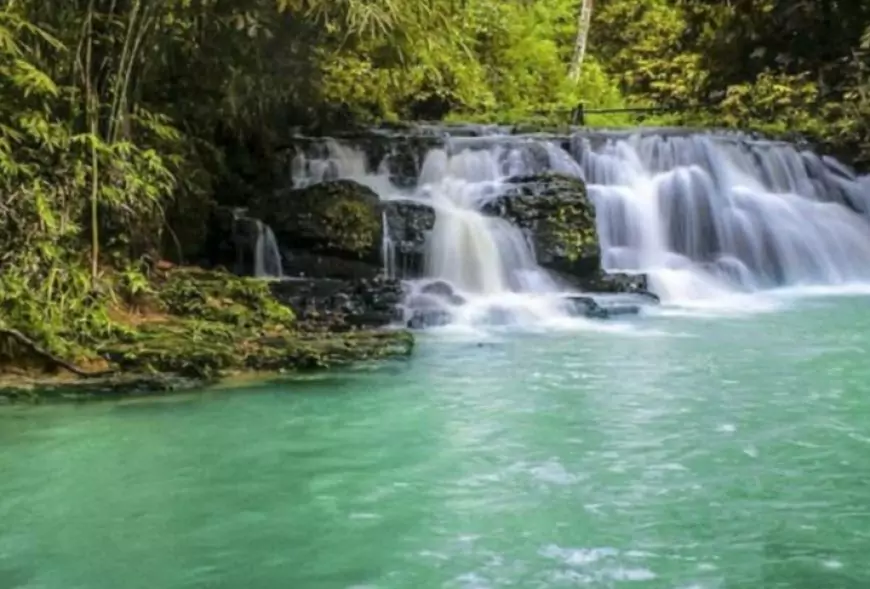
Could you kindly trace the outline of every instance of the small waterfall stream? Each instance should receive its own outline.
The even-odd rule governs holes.
[[[283,276],[281,257],[276,237],[272,229],[260,220],[256,220],[257,230],[257,237],[254,250],[254,276],[260,278],[282,278]]]

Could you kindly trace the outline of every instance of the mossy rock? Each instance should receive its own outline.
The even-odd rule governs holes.
[[[379,266],[382,237],[381,207],[379,197],[370,189],[356,182],[348,180],[338,180],[314,185],[306,188],[279,192],[259,199],[251,208],[251,216],[261,219],[272,228],[282,248],[325,254],[339,258],[365,261]]]
[[[582,180],[558,174],[542,174],[512,179],[514,186],[505,194],[487,205],[484,210],[488,213],[500,216],[513,223],[529,234],[534,244],[539,263],[546,268],[572,276],[585,277],[598,272],[600,268],[601,254],[595,219],[595,210]]]
[[[164,309],[170,314],[187,318],[223,324],[236,328],[291,328],[295,318],[292,310],[275,299],[268,283],[259,279],[235,276],[227,272],[196,269],[175,269],[164,277],[156,286],[159,299]]]

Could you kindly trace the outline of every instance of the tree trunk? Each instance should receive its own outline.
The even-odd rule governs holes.
[[[587,41],[593,8],[593,0],[581,0],[581,3],[578,15],[577,33],[575,42],[574,51],[569,74],[571,80],[575,82],[579,81],[586,50]]]

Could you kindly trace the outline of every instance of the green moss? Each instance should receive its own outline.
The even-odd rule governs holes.
[[[274,371],[325,368],[368,359],[410,354],[412,340],[406,332],[389,332],[309,333],[294,330],[293,312],[273,299],[267,284],[255,279],[241,278],[224,273],[198,270],[177,270],[169,274],[159,289],[159,297],[169,315],[158,320],[141,325],[138,329],[101,346],[100,352],[125,370],[176,374],[210,379],[234,371],[253,370]]]
[[[585,184],[580,180],[556,174],[549,174],[538,177],[538,183],[543,186],[542,193],[536,198],[541,199],[540,231],[543,238],[552,249],[559,251],[561,256],[570,262],[599,255],[599,242],[596,228],[594,207],[589,199]]]
[[[251,215],[261,219],[272,228],[281,244],[289,248],[303,250],[310,253],[323,253],[347,259],[378,261],[381,231],[381,206],[379,198],[371,189],[351,180],[337,180],[313,185],[305,188],[263,195],[252,207]]]
[[[379,237],[380,225],[380,220],[368,203],[347,199],[341,199],[330,203],[323,212],[323,223],[326,233],[329,237],[330,247],[357,253],[361,256],[370,251],[376,244]]]
[[[226,330],[194,320],[181,319],[162,322],[149,325],[124,341],[110,342],[100,350],[109,358],[127,371],[167,373],[209,379],[240,371],[291,371],[321,369],[346,365],[360,361],[408,355],[414,346],[410,333],[403,331],[366,331],[342,333],[260,333],[253,331]]]
[[[159,300],[165,310],[171,314],[241,328],[292,328],[295,319],[292,310],[276,301],[272,296],[267,283],[259,279],[240,277],[224,272],[195,269],[178,269],[170,273],[158,287]]]
[[[552,239],[559,246],[567,260],[573,262],[590,255],[596,255],[599,245],[593,210],[585,200],[586,196],[584,187],[582,200],[576,202],[564,201],[556,205],[556,213],[546,220],[548,231]]]
[[[577,276],[586,276],[600,269],[600,249],[593,204],[587,194],[585,183],[581,180],[559,174],[548,173],[514,179],[515,187],[489,207],[488,212],[500,215],[527,231],[533,241],[538,260],[544,267],[565,274]]]

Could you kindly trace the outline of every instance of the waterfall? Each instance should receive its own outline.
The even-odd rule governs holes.
[[[382,245],[381,252],[384,270],[384,275],[388,278],[397,278],[398,274],[396,259],[396,254],[395,245],[392,239],[386,212],[382,212],[382,218],[381,222],[382,230]]]
[[[294,184],[299,186],[334,178],[352,179],[371,188],[385,201],[400,200],[426,205],[436,210],[435,222],[426,242],[425,261],[426,279],[408,284],[414,300],[434,282],[448,285],[451,292],[446,301],[463,301],[461,308],[448,304],[443,305],[455,322],[466,323],[536,320],[565,316],[561,289],[536,262],[534,252],[525,234],[506,220],[484,214],[482,208],[510,187],[509,178],[547,170],[548,151],[560,151],[561,163],[573,162],[573,172],[580,169],[568,153],[554,146],[547,148],[536,141],[521,141],[516,145],[502,145],[457,138],[428,151],[419,167],[416,183],[410,187],[401,187],[390,181],[389,154],[372,170],[364,164],[367,160],[364,152],[328,141],[308,154],[298,154],[294,164]],[[387,276],[396,276],[395,247],[389,235],[388,220],[384,214],[383,263]]]
[[[268,277],[277,278],[282,278],[283,274],[281,258],[276,237],[272,229],[260,220],[256,220],[257,232],[257,237],[254,250],[254,275],[259,278],[264,278]]]
[[[572,151],[581,168],[595,202],[605,268],[648,273],[653,289],[667,301],[689,301],[714,297],[729,292],[750,292],[784,286],[841,285],[870,280],[870,216],[868,184],[837,163],[783,143],[754,141],[738,136],[695,135],[673,136],[635,134],[607,138],[597,144],[581,134],[572,139]]]
[[[484,204],[504,193],[509,178],[551,171],[584,179],[594,202],[604,268],[613,271],[647,274],[651,288],[665,303],[680,304],[782,287],[870,282],[870,178],[858,176],[837,161],[779,142],[754,140],[737,133],[692,133],[683,131],[581,132],[569,136],[511,135],[500,129],[463,129],[457,133],[442,129],[443,141],[426,152],[412,187],[391,182],[389,152],[377,163],[361,148],[329,139],[297,155],[292,165],[295,186],[339,178],[353,179],[373,189],[384,200],[400,199],[430,205],[436,212],[436,222],[426,242],[425,267],[427,278],[448,283],[464,300],[521,309],[537,318],[563,314],[557,301],[563,290],[536,262],[535,253],[522,231],[504,220],[481,213]],[[386,230],[382,248],[386,274],[396,277],[395,246]]]
[[[367,159],[364,152],[342,144],[334,139],[326,138],[323,143],[314,145],[314,153],[297,152],[291,163],[291,176],[294,188],[303,188],[320,182],[345,178],[359,179],[369,176],[367,169]]]

